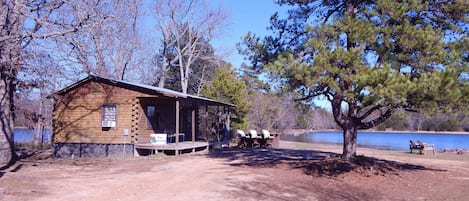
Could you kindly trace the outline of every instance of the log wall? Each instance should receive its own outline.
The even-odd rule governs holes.
[[[53,116],[53,139],[54,143],[88,143],[117,144],[135,142],[138,138],[138,128],[139,118],[142,114],[140,105],[137,97],[148,96],[148,95],[131,90],[123,88],[95,82],[89,82],[72,90],[59,97],[55,97]],[[102,104],[117,104],[117,125],[113,128],[101,128],[102,114]],[[128,136],[124,137],[124,129],[128,129]]]

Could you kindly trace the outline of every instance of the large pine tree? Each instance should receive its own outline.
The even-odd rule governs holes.
[[[425,1],[361,0],[357,1],[345,0],[328,1],[324,0],[308,1],[285,0],[278,2],[292,6],[287,19],[282,19],[275,13],[271,19],[271,29],[273,34],[261,40],[253,35],[246,35],[242,51],[252,60],[254,67],[266,70],[291,89],[302,94],[301,100],[307,100],[317,96],[323,96],[331,103],[334,119],[343,130],[344,135],[343,158],[348,160],[356,155],[357,135],[358,129],[369,129],[385,121],[398,109],[435,112],[439,111],[458,112],[465,110],[469,95],[468,53],[469,47],[468,31],[469,27],[469,1]]]

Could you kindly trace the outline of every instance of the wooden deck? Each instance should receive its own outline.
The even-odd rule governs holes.
[[[175,155],[177,155],[183,152],[185,152],[189,151],[194,152],[199,149],[208,149],[210,143],[206,142],[196,141],[197,142],[185,141],[186,142],[172,143],[162,145],[150,144],[151,143],[145,144],[136,144],[134,149],[149,150],[153,153],[155,153],[161,151],[163,152],[168,151],[174,151]]]

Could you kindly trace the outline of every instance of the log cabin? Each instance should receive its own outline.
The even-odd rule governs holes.
[[[52,139],[54,147],[54,156],[59,157],[100,157],[137,156],[159,152],[172,153],[176,155],[185,152],[207,149],[212,142],[220,142],[220,136],[225,136],[225,142],[229,133],[230,117],[230,111],[235,105],[162,88],[119,80],[110,79],[98,76],[91,75],[86,78],[70,85],[52,95],[54,100],[53,121],[53,134]],[[224,134],[220,135],[222,130]]]

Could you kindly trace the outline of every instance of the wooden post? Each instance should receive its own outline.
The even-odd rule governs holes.
[[[217,115],[216,130],[216,135],[218,146],[220,143],[220,138],[219,134],[220,128],[219,129],[220,119],[220,110],[218,105],[217,108]]]
[[[209,137],[210,137],[208,132],[210,131],[208,130],[210,126],[208,124],[208,106],[206,103],[205,108],[205,115],[206,113],[205,122],[205,129],[204,129],[206,141],[209,142]]]
[[[191,114],[191,126],[192,140],[193,145],[195,142],[195,109],[192,109]]]
[[[175,131],[175,138],[176,144],[175,153],[176,157],[179,153],[178,147],[179,143],[179,101],[180,100],[176,99],[176,106],[175,111],[176,109],[176,113],[175,117],[176,115]]]
[[[198,134],[200,136],[202,134],[200,128],[201,127],[200,114],[199,114],[200,112],[198,104],[195,109],[195,129],[196,135]]]
[[[231,120],[230,115],[231,117],[231,111],[229,106],[226,111],[227,115],[226,124],[227,129],[230,134],[230,139],[231,137]]]

